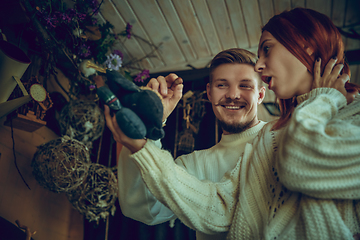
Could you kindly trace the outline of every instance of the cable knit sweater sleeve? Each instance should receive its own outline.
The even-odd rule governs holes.
[[[166,207],[155,198],[147,188],[141,177],[140,171],[134,162],[129,159],[131,152],[124,146],[119,156],[118,167],[118,181],[119,191],[118,198],[122,213],[126,216],[149,225],[156,225],[176,218],[172,211]],[[162,146],[159,140],[154,143],[159,148]]]
[[[225,174],[229,180],[217,183],[206,181],[201,181],[192,175],[188,174],[185,169],[175,164],[170,153],[166,151],[158,149],[153,143],[148,141],[142,149],[131,156],[137,164],[141,172],[143,178],[147,186],[154,196],[172,210],[181,221],[189,227],[208,234],[228,231],[233,215],[238,197],[238,187],[240,160],[232,172]]]
[[[285,128],[280,130],[281,131],[278,144],[278,171],[280,180],[288,189],[301,192],[310,196],[320,198],[355,199],[360,199],[360,96],[356,97],[355,101],[348,105],[344,96],[338,90],[327,88],[319,88],[313,90],[303,98],[307,99],[299,104],[289,122]]]

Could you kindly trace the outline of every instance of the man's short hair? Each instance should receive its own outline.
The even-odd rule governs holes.
[[[233,48],[225,50],[224,50],[219,53],[212,59],[210,67],[209,80],[210,85],[212,82],[212,74],[215,69],[219,66],[223,64],[231,63],[248,64],[254,67],[255,67],[256,62],[257,60],[257,56],[253,53],[247,50],[238,48]],[[261,78],[259,74],[258,83],[259,90],[261,88],[262,84]]]

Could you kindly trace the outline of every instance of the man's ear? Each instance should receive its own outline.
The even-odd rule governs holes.
[[[211,87],[210,83],[207,83],[206,88],[207,92],[207,96],[210,102],[211,102]]]
[[[265,97],[265,94],[266,90],[264,86],[263,86],[259,89],[258,104],[258,105],[262,103]]]

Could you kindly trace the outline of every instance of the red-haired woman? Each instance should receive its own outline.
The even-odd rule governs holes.
[[[202,182],[191,176],[183,169],[175,165],[169,153],[158,149],[148,143],[131,156],[138,166],[148,187],[155,196],[172,210],[183,223],[192,228],[208,233],[229,231],[228,239],[354,239],[360,232],[360,102],[359,87],[349,83],[349,69],[344,60],[343,45],[340,34],[329,18],[324,15],[309,9],[297,8],[273,17],[264,27],[258,50],[259,59],[255,67],[256,71],[261,72],[263,81],[273,90],[282,103],[282,115],[279,121],[270,123],[265,126],[251,145],[247,145],[243,156],[234,169],[226,175],[221,183]]]

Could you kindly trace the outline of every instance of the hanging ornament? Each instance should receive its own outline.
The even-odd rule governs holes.
[[[88,148],[84,144],[77,140],[71,138],[67,136],[63,136],[63,137],[53,140],[39,146],[35,153],[32,161],[33,175],[40,185],[49,190],[55,192],[64,192],[78,187],[85,179],[89,168],[90,157]]]
[[[69,201],[71,202],[75,209],[76,209],[87,218],[90,222],[93,221],[99,222],[100,218],[106,219],[109,214],[110,210],[113,216],[116,208],[114,204],[117,198],[118,187],[117,183],[117,179],[115,175],[110,168],[100,164],[92,163],[90,166],[88,174],[86,179],[80,186],[75,189],[66,193]]]
[[[92,142],[100,137],[104,129],[105,124],[105,120],[102,111],[99,107],[94,101],[88,100],[72,100],[66,105],[65,105],[60,114],[59,123],[62,136],[63,135],[67,135],[84,143],[90,148],[92,144]]]
[[[183,104],[182,102],[183,114],[183,122],[184,130],[180,134],[178,144],[178,150],[185,153],[189,153],[193,151],[195,146],[195,139],[194,135],[198,133],[201,121],[203,117],[206,112],[204,104],[205,100],[204,101],[203,96],[206,91],[197,91],[193,92],[189,90],[182,98]]]

